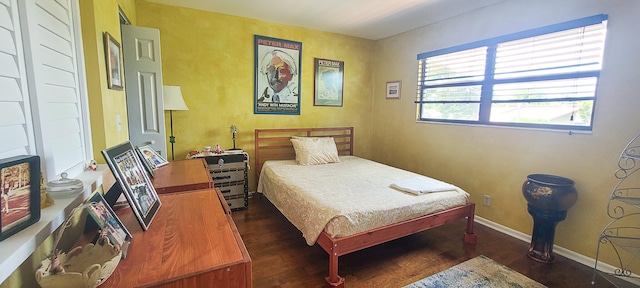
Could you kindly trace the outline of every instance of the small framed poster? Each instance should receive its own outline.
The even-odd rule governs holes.
[[[386,98],[389,99],[400,99],[401,95],[401,81],[392,81],[386,83]]]
[[[315,65],[315,80],[314,84],[315,88],[314,101],[314,106],[343,106],[344,67],[344,62],[340,61],[316,58],[314,59]]]
[[[108,86],[109,89],[123,90],[123,75],[122,71],[123,67],[121,57],[121,47],[114,37],[107,32],[104,32],[104,39],[106,62]]]

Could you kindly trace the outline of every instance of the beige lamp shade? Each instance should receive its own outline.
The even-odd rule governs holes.
[[[185,103],[182,95],[180,86],[168,86],[164,85],[163,88],[164,106],[164,110],[189,110]]]

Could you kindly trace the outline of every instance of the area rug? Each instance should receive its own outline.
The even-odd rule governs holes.
[[[481,255],[443,271],[408,285],[403,288],[436,288],[445,287],[450,288],[454,287],[465,288],[486,287],[497,288],[510,287],[533,288],[541,288],[545,286],[485,256]]]

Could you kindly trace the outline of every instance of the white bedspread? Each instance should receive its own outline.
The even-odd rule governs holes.
[[[303,233],[308,245],[312,246],[324,229],[331,237],[338,238],[392,224],[466,204],[470,195],[454,185],[454,190],[418,195],[399,191],[390,187],[391,184],[420,176],[421,175],[354,156],[340,156],[340,163],[305,166],[295,164],[295,160],[268,161],[263,165],[258,184],[257,191],[263,193],[286,218]]]

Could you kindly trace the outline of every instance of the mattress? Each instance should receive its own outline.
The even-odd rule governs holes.
[[[453,190],[416,195],[391,188],[391,184],[413,178],[421,175],[365,159],[354,156],[341,156],[339,163],[316,165],[297,165],[295,160],[274,160],[265,162],[260,175],[257,190],[261,193],[296,227],[300,230],[309,246],[313,246],[323,230],[334,238],[344,237],[377,228],[463,205],[468,203],[469,194],[455,185]]]

